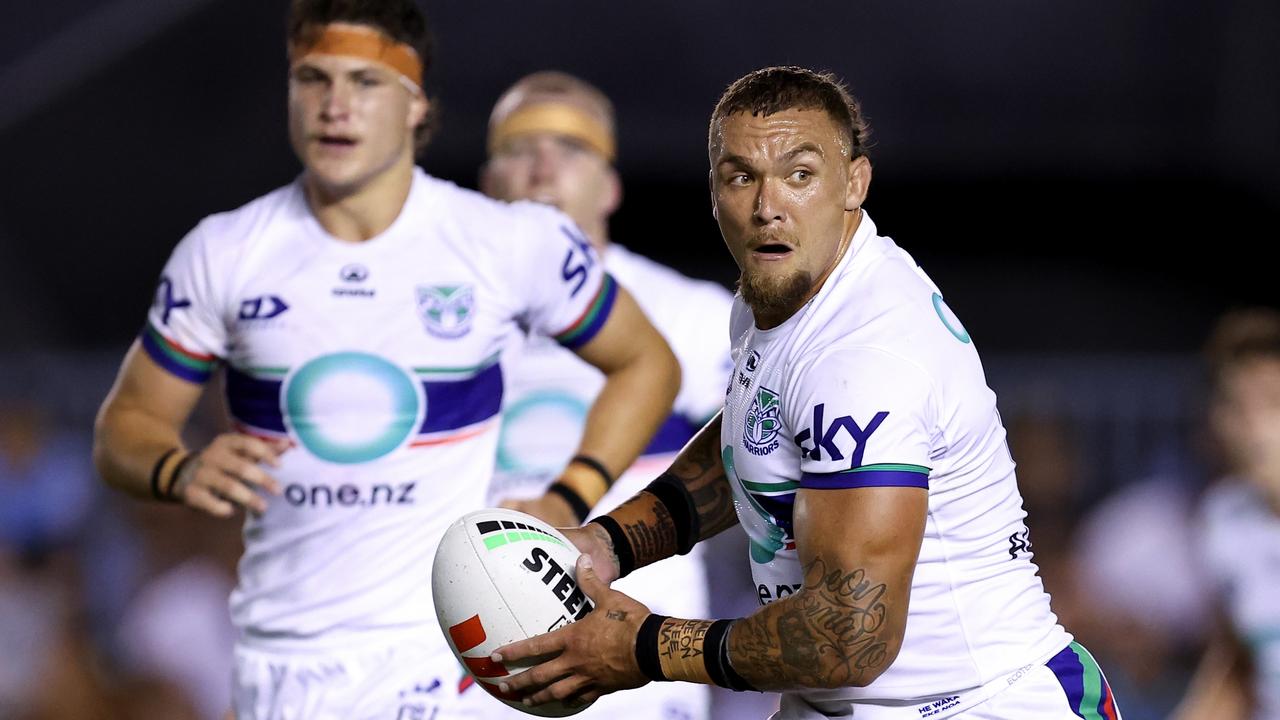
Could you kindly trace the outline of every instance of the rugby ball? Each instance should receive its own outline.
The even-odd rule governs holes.
[[[577,713],[587,706],[570,708],[557,700],[534,707],[524,707],[518,694],[503,695],[498,686],[502,680],[531,667],[533,663],[514,664],[493,662],[489,655],[500,646],[552,631],[584,617],[594,607],[575,581],[575,565],[580,552],[564,535],[535,517],[508,509],[487,509],[467,514],[447,529],[434,557],[432,588],[437,617],[455,655],[482,689],[513,708],[541,717],[563,717]]]

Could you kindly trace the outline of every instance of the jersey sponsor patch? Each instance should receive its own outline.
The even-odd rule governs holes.
[[[475,311],[475,296],[471,284],[459,284],[457,285],[421,285],[416,287],[416,306],[426,329],[432,335],[447,339],[462,337],[470,332]]]
[[[868,439],[890,414],[887,410],[878,412],[862,427],[849,415],[837,416],[828,424],[825,420],[825,403],[817,403],[812,410],[812,425],[794,436],[794,442],[809,459],[815,462],[825,460],[844,461],[847,452],[850,459],[850,467],[855,468],[861,465]]]

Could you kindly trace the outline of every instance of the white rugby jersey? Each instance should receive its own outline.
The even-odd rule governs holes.
[[[1241,643],[1250,649],[1254,671],[1254,693],[1259,705],[1253,717],[1261,719],[1280,719],[1280,519],[1261,492],[1243,480],[1229,479],[1211,488],[1204,497],[1201,515],[1202,545],[1206,567],[1215,581],[1216,595]]]
[[[896,661],[868,687],[800,692],[803,699],[826,713],[845,713],[851,702],[896,701],[942,697],[984,684],[1025,664],[1047,660],[1071,641],[1058,624],[1031,559],[1022,505],[1003,428],[972,341],[935,286],[906,252],[879,235],[865,213],[847,251],[815,297],[780,327],[760,331],[741,298],[735,300],[731,333],[735,369],[729,386],[722,429],[722,456],[734,491],[739,518],[750,539],[750,562],[762,604],[792,595],[803,582],[791,520],[796,489],[904,486],[928,489],[928,514],[919,560],[914,572],[904,641]]]
[[[682,383],[672,411],[631,471],[627,472],[598,508],[605,512],[633,495],[664,469],[672,457],[724,404],[724,384],[730,369],[729,347],[723,331],[729,320],[732,295],[720,285],[688,277],[614,243],[603,254],[606,270],[627,290],[670,345],[682,368]],[[603,374],[555,342],[539,336],[520,339],[504,356],[504,373],[507,383],[492,499],[539,495],[548,483],[566,464],[580,443],[587,412],[604,383]]]
[[[495,456],[503,383],[498,354],[524,326],[574,348],[593,338],[609,314],[618,288],[573,223],[557,211],[531,203],[503,204],[416,170],[401,214],[385,232],[363,243],[344,242],[327,235],[307,206],[299,180],[234,211],[207,217],[178,245],[165,269],[141,343],[153,359],[179,377],[203,383],[217,362],[226,363],[226,401],[239,429],[262,437],[287,437],[294,443],[273,472],[285,490],[263,516],[246,520],[238,586],[231,599],[232,618],[247,643],[261,647],[315,647],[420,630],[439,635],[431,595],[431,562],[443,530],[461,514],[482,507]]]

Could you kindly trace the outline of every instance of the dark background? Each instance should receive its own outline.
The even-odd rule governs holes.
[[[1270,252],[1280,198],[1280,7],[1271,0],[906,3],[896,2],[696,3],[661,0],[647,3],[505,2],[429,4],[438,53],[427,82],[442,111],[442,127],[421,162],[432,173],[474,187],[490,103],[512,81],[533,69],[560,68],[595,82],[617,102],[625,202],[613,225],[614,239],[698,275],[731,283],[736,274],[710,216],[706,182],[706,119],[723,86],[753,68],[785,62],[832,70],[848,82],[873,124],[875,177],[867,207],[880,229],[909,250],[939,284],[982,348],[1004,352],[1174,352],[1194,349],[1215,314],[1234,304],[1275,301]],[[0,334],[8,351],[122,349],[141,324],[155,278],[173,245],[201,216],[236,206],[291,179],[299,170],[286,142],[283,3],[257,0],[64,0],[53,3],[11,3],[0,29],[0,147],[6,182],[0,203]]]

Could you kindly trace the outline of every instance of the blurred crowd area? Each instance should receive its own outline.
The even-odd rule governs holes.
[[[105,488],[95,476],[90,455],[93,414],[111,382],[119,354],[0,358],[0,648],[0,719],[220,719],[227,712],[232,633],[226,608],[240,549],[238,522],[217,522],[178,507],[136,501]],[[991,386],[997,391],[1029,516],[1030,542],[1059,619],[1099,658],[1128,720],[1166,717],[1186,688],[1209,626],[1208,585],[1197,570],[1191,520],[1197,499],[1212,474],[1202,442],[1202,380],[1195,356],[990,356],[985,362]],[[219,431],[219,403],[206,397],[189,434],[193,445]],[[718,610],[745,612],[739,599],[720,599]],[[744,552],[741,564],[716,571],[747,574]],[[719,718],[735,717],[719,697]]]

